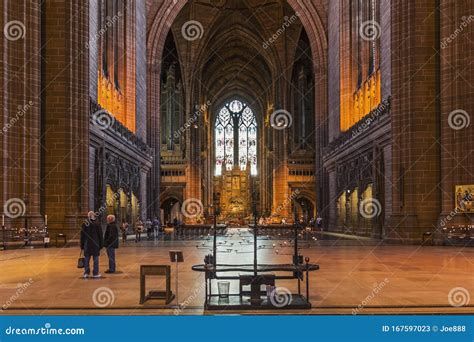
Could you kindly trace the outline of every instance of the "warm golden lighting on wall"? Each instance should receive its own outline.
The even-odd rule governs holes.
[[[354,94],[352,98],[341,99],[341,102],[352,102],[350,103],[341,103],[341,108],[346,109],[341,111],[341,116],[340,121],[341,131],[347,131],[355,124],[367,115],[373,110],[377,108],[381,102],[381,77],[380,70],[378,70],[370,76]]]
[[[105,109],[127,128],[131,131],[135,133],[136,129],[135,124],[135,110],[134,106],[127,106],[125,96],[118,90],[116,88],[113,83],[100,72],[99,71],[98,94],[98,102],[101,107]]]

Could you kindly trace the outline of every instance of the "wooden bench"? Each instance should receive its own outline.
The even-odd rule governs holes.
[[[58,239],[62,239],[63,241],[63,246],[66,246],[67,244],[67,235],[62,233],[58,233],[60,234],[56,234],[55,241],[55,246],[58,247]]]
[[[143,304],[147,301],[153,299],[165,300],[167,306],[174,299],[174,295],[171,290],[171,266],[167,265],[140,265],[140,304]],[[150,291],[146,296],[146,276],[166,276],[166,286],[165,290],[156,290]]]

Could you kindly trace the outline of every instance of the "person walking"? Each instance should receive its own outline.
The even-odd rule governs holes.
[[[84,255],[84,271],[83,278],[89,278],[90,274],[90,259],[93,258],[93,278],[100,278],[101,276],[99,272],[99,261],[100,251],[103,246],[103,240],[102,229],[100,225],[97,221],[97,218],[95,213],[91,211],[88,214],[88,220],[83,224],[80,236],[80,247],[83,251]]]
[[[125,244],[127,239],[128,227],[129,227],[128,223],[124,220],[123,219],[120,228],[122,236],[122,240],[123,244]]]
[[[135,231],[136,237],[135,242],[137,242],[141,241],[141,233],[143,232],[144,228],[143,222],[139,219],[138,218],[135,224]]]
[[[119,248],[119,234],[115,216],[113,215],[107,215],[107,225],[104,237],[104,245],[106,249],[109,262],[109,268],[104,273],[115,273],[116,267],[115,250]]]
[[[145,224],[147,235],[147,240],[152,240],[152,233],[153,231],[152,222],[150,218],[147,218],[146,222],[145,220]]]
[[[156,217],[155,217],[151,220],[152,224],[152,228],[154,236],[155,241],[158,237],[158,222]]]
[[[156,219],[155,217],[156,223],[156,237],[159,238],[161,233],[163,230],[160,218],[158,216]]]

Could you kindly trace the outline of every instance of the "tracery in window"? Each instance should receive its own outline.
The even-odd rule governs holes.
[[[215,175],[218,176],[222,175],[223,167],[227,170],[232,170],[238,164],[241,170],[246,170],[249,164],[251,175],[257,175],[257,124],[255,116],[250,107],[238,100],[233,100],[225,105],[220,111],[216,119],[215,126]]]

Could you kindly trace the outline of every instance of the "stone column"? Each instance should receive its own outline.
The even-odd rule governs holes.
[[[88,208],[88,198],[89,94],[89,51],[87,47],[89,39],[89,13],[88,2],[75,2],[47,0],[44,6],[44,34],[47,39],[44,43],[44,57],[47,62],[43,64],[44,82],[43,94],[44,108],[44,144],[45,148],[44,183],[45,212],[49,218],[49,225],[52,230],[70,231],[69,238],[73,238],[80,227]]]
[[[0,45],[3,56],[0,62],[2,113],[0,120],[0,138],[2,155],[0,159],[2,170],[0,198],[2,206],[8,202],[8,207],[4,212],[7,227],[24,225],[24,214],[28,217],[28,226],[39,226],[43,224],[43,218],[41,214],[41,91],[41,29],[40,25],[41,11],[41,6],[35,2],[23,2],[7,0],[1,0],[0,4],[2,11],[0,18],[2,37]],[[20,216],[15,219],[8,216]],[[24,204],[25,197],[29,200]]]
[[[393,157],[392,215],[387,240],[420,243],[423,232],[434,229],[440,209],[440,168],[439,119],[438,74],[439,60],[436,51],[438,45],[436,33],[439,19],[435,1],[429,0],[412,1],[402,0],[392,3],[392,81],[393,107],[392,111]]]
[[[441,102],[441,206],[441,211],[437,225],[440,233],[444,227],[456,224],[471,224],[474,214],[466,215],[455,209],[455,186],[474,184],[474,165],[472,161],[474,157],[474,151],[470,142],[474,134],[474,90],[473,85],[474,66],[472,62],[472,51],[474,36],[474,2],[466,0],[442,0],[440,7],[440,54],[441,86],[439,90]]]

